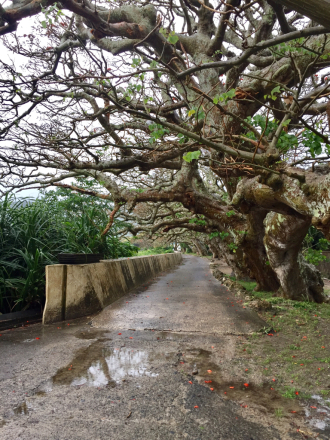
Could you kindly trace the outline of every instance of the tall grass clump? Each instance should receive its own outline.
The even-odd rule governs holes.
[[[119,237],[118,232],[123,226],[123,222],[115,221],[107,236],[101,238],[101,233],[108,221],[108,211],[112,209],[108,202],[99,201],[90,196],[81,196],[62,189],[45,193],[39,199],[20,199],[13,196],[8,196],[0,201],[0,312],[5,313],[27,309],[33,307],[43,307],[45,300],[45,265],[57,263],[57,255],[64,252],[73,253],[101,253],[106,258],[115,258],[131,256],[136,253],[136,247],[132,246],[128,241],[124,242]]]

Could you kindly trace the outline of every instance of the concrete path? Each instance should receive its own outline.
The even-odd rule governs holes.
[[[43,327],[38,325],[2,332],[0,339],[0,440],[139,440],[195,439],[216,440],[268,440],[284,438],[275,427],[249,413],[240,405],[227,399],[221,380],[221,359],[232,355],[236,339],[241,335],[260,329],[264,324],[255,313],[238,304],[233,295],[212,276],[206,259],[186,256],[182,265],[116,302],[95,317]]]

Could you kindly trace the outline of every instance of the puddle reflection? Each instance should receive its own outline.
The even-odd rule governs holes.
[[[320,430],[324,431],[326,430],[330,435],[330,409],[329,407],[330,403],[330,399],[325,399],[318,395],[313,395],[311,396],[314,401],[309,401],[309,406],[305,407],[305,413],[306,417],[309,422],[310,426],[314,427]]]
[[[86,349],[81,350],[68,366],[60,369],[53,378],[53,384],[77,386],[85,385],[93,387],[114,386],[120,383],[127,377],[140,377],[145,376],[157,378],[158,374],[152,372],[150,367],[149,352],[142,350],[132,349],[127,347],[115,348],[108,348],[103,346],[99,341]]]

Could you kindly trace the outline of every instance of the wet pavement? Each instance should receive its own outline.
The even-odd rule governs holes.
[[[261,328],[266,324],[255,313],[237,302],[234,296],[211,275],[208,260],[185,255],[182,265],[145,285],[113,304],[96,316],[48,326],[36,325],[2,332],[0,338],[0,440],[50,439],[55,440],[134,440],[179,439],[200,440],[262,440],[303,438],[299,434],[286,433],[282,425],[267,416],[268,390],[245,384],[233,378],[229,383],[222,375],[221,362],[233,356],[237,339]],[[253,409],[249,404],[260,397],[259,409]],[[280,398],[274,394],[273,399]]]

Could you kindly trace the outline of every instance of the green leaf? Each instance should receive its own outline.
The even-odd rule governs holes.
[[[236,91],[235,89],[231,89],[231,90],[227,92],[227,95],[229,98],[233,98],[235,95]]]
[[[199,156],[200,158],[201,153],[198,149],[197,151],[189,152],[185,153],[187,154],[183,156],[183,158],[184,160],[189,163],[193,160],[198,160]]]
[[[47,24],[46,21],[42,21],[41,24],[43,28],[47,28]]]
[[[189,117],[190,117],[197,112],[193,109],[191,109],[190,111],[189,109],[188,116]]]
[[[287,119],[284,123],[281,124],[285,127],[289,125],[291,121],[291,119]]]
[[[179,37],[176,35],[174,31],[173,31],[169,34],[168,38],[168,42],[174,45],[175,44],[179,41]]]
[[[271,92],[271,95],[274,95],[276,93],[280,93],[280,86],[276,86]]]
[[[198,121],[205,118],[205,112],[203,111],[199,111],[197,117],[197,119]]]

